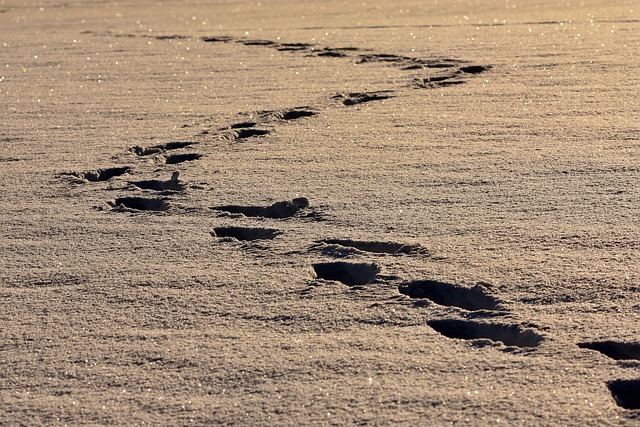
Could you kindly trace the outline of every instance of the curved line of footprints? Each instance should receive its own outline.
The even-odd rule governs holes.
[[[463,319],[455,318],[436,319],[426,322],[430,327],[446,337],[471,341],[476,346],[505,346],[504,351],[523,351],[537,347],[545,340],[545,336],[523,325],[472,320],[476,317],[494,317],[505,315],[507,310],[503,303],[489,293],[484,283],[469,287],[432,280],[419,280],[398,284],[399,294],[416,300],[414,305],[418,307],[433,304],[459,309]],[[359,64],[375,63],[409,70],[442,69],[442,74],[429,77],[414,76],[406,86],[417,90],[464,84],[467,77],[490,71],[491,65],[465,65],[467,61],[445,58],[428,60],[393,54],[375,53],[352,47],[322,47],[307,43],[287,43],[222,36],[200,38],[205,43],[234,43],[317,57],[355,60]],[[342,258],[364,253],[386,256],[431,256],[430,252],[421,246],[389,242],[360,241],[347,239],[326,239],[315,242],[310,248],[332,258]],[[256,120],[238,122],[214,131],[219,139],[234,142],[263,137],[273,132],[264,125],[313,117],[316,113],[312,107],[305,106],[282,111],[260,111]],[[250,206],[230,205],[210,207],[222,216],[273,218],[283,220],[295,217],[323,220],[323,215],[310,207],[308,199],[302,197],[287,201],[278,202],[268,206]],[[313,263],[312,268],[318,280],[338,281],[357,290],[382,280],[380,267],[374,263],[343,261]],[[171,165],[198,160],[204,155],[196,153],[176,153],[174,151],[191,148],[198,142],[184,141],[146,147],[135,146],[129,150],[138,157],[151,158],[160,165]],[[640,343],[628,343],[611,341],[579,342],[580,348],[597,351],[613,359],[635,366],[640,359]],[[210,233],[220,241],[247,242],[275,239],[284,233],[272,228],[226,226],[214,228]],[[140,212],[145,211],[162,212],[171,209],[170,199],[127,196],[109,202],[114,211]],[[617,404],[626,409],[640,409],[640,380],[613,380],[607,384]],[[139,189],[157,191],[165,195],[186,191],[187,186],[175,171],[169,180],[151,180],[129,181],[129,184]],[[333,96],[332,100],[347,107],[391,98],[398,95],[392,90],[367,92],[339,93]],[[131,165],[79,172],[75,171],[62,173],[73,177],[80,183],[105,181],[132,172]],[[189,37],[176,35],[154,37],[161,40],[168,40]],[[152,36],[118,35],[128,37],[148,37]],[[209,129],[200,134],[210,134]]]

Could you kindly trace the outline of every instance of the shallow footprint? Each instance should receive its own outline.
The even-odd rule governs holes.
[[[338,94],[332,97],[333,99],[340,100],[344,106],[348,106],[357,105],[363,103],[375,101],[388,99],[394,97],[393,91],[378,91],[376,92],[358,92],[354,93]]]
[[[165,144],[148,147],[135,146],[130,149],[134,153],[139,156],[145,156],[160,153],[166,151],[179,149],[187,147],[196,144],[196,142],[170,142]]]
[[[428,254],[428,251],[424,248],[417,244],[413,245],[409,245],[391,242],[365,241],[361,241],[348,239],[325,239],[317,241],[317,243],[332,245],[337,245],[345,247],[352,248],[365,252],[396,255],[405,254]]]

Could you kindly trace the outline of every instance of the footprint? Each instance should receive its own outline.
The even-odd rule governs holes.
[[[309,207],[309,200],[303,197],[302,197],[287,201],[277,202],[267,207],[255,206],[225,205],[226,206],[210,207],[212,209],[231,213],[242,214],[249,217],[258,217],[282,219],[292,217],[302,209]]]
[[[132,169],[129,167],[117,167],[113,168],[101,169],[96,170],[80,172],[76,172],[76,171],[64,173],[63,175],[71,175],[86,181],[95,182],[102,181],[106,181],[114,177],[122,175],[130,171]]]
[[[308,50],[313,46],[315,46],[313,44],[303,43],[282,43],[276,47],[277,50],[282,51],[295,51]]]
[[[136,210],[165,211],[169,209],[170,205],[166,200],[162,199],[135,197],[121,197],[123,198],[118,198],[113,202],[108,203],[115,208],[126,208]]]
[[[344,50],[335,48],[330,48],[326,47],[316,53],[316,56],[323,57],[333,57],[338,58],[347,57],[348,55]]]
[[[170,150],[174,150],[184,148],[196,144],[196,142],[170,142],[165,144],[148,147],[135,146],[130,149],[134,153],[139,156],[145,156],[159,153]]]
[[[340,94],[333,96],[333,99],[340,100],[346,106],[355,105],[368,102],[388,99],[394,96],[390,94],[394,91],[377,91],[375,92],[371,92]]]
[[[360,263],[338,262],[330,262],[326,263],[319,263],[313,264],[313,268],[318,278],[326,280],[338,281],[346,285],[351,286],[365,285],[372,282],[380,272],[380,268],[375,263]]]
[[[147,36],[153,38],[154,38],[158,40],[173,40],[186,39],[191,38],[187,36],[177,35],[160,35],[158,36]]]
[[[215,36],[213,37],[204,37],[200,38],[205,42],[219,42],[223,43],[234,42],[249,46],[260,46],[274,48],[280,51],[293,51],[310,52],[318,56],[335,57],[344,57],[348,56],[346,52],[353,51],[358,51],[362,49],[351,47],[334,48],[328,47],[320,49],[315,48],[316,44],[306,43],[280,43],[270,40],[235,39],[229,36]]]
[[[188,161],[192,161],[197,160],[203,157],[203,154],[190,153],[183,154],[165,155],[163,156],[165,160],[164,161],[165,164],[176,164]]]
[[[382,62],[402,66],[402,70],[413,70],[431,68],[450,68],[458,66],[463,61],[452,59],[439,59],[429,60],[393,54],[364,54],[359,56],[357,63]]]
[[[249,128],[256,126],[258,124],[255,122],[243,122],[239,123],[233,124],[229,127],[232,129]]]
[[[479,285],[469,288],[452,284],[436,281],[425,280],[421,281],[416,281],[400,284],[398,288],[401,293],[413,298],[426,298],[439,305],[456,307],[471,311],[486,310],[501,310],[500,303],[497,299],[487,294],[485,288]]]
[[[608,387],[611,392],[613,397],[618,405],[626,409],[640,409],[640,379],[635,380],[615,380],[608,383]]]
[[[418,59],[405,56],[398,55],[394,54],[375,53],[371,54],[365,54],[359,55],[357,63],[359,64],[363,63],[374,62],[399,63],[409,63],[416,62]]]
[[[488,66],[478,65],[471,65],[469,66],[465,66],[460,68],[459,71],[470,74],[476,74],[488,71],[493,67],[489,65]]]
[[[278,46],[278,43],[268,40],[261,40],[255,39],[257,40],[236,40],[236,42],[243,44],[247,46]]]
[[[135,181],[129,182],[139,188],[144,189],[148,189],[158,191],[182,191],[186,189],[186,185],[179,180],[179,172],[175,171],[170,179],[165,181],[157,180],[151,180]]]
[[[220,131],[225,131],[223,137],[228,140],[239,140],[254,137],[264,136],[270,133],[270,130],[262,129],[255,129],[259,122],[249,121],[232,124],[228,127],[219,128]],[[316,115],[317,113],[306,107],[298,107],[290,110],[270,111],[267,110],[259,112],[260,118],[263,120],[280,120],[289,121]]]
[[[429,326],[446,337],[459,339],[470,340],[489,339],[495,342],[501,342],[507,346],[524,347],[536,347],[544,340],[541,335],[530,329],[524,329],[518,325],[508,325],[493,323],[483,323],[465,320],[445,319],[441,320],[433,320],[426,322]]]
[[[300,109],[295,109],[287,111],[279,112],[275,112],[271,114],[275,119],[282,120],[293,120],[298,119],[304,117],[308,117],[316,115],[318,113],[307,109],[303,109],[307,107],[300,107]]]
[[[598,342],[585,342],[577,344],[579,347],[597,351],[615,360],[640,360],[640,343],[629,343],[610,341],[602,341]]]
[[[454,67],[458,65],[463,61],[452,59],[425,60],[416,59],[415,63],[402,68],[404,70],[427,69],[428,68],[450,68]]]
[[[280,231],[275,229],[265,228],[259,228],[237,227],[229,226],[231,227],[217,227],[210,233],[213,237],[226,238],[231,238],[244,241],[263,240],[271,240],[283,233]]]
[[[419,245],[407,245],[399,243],[387,242],[365,241],[361,241],[346,239],[323,239],[316,242],[332,245],[337,245],[345,247],[354,248],[366,252],[388,254],[398,255],[403,254],[428,254],[428,251]]]
[[[480,65],[471,65],[460,67],[456,72],[447,75],[424,78],[418,78],[414,79],[414,86],[420,88],[431,88],[442,87],[452,85],[458,85],[466,82],[463,80],[453,80],[453,79],[462,77],[466,74],[478,74],[489,70],[493,67],[489,65],[486,66]]]
[[[260,136],[266,135],[271,132],[268,130],[262,129],[242,128],[241,130],[234,131],[230,134],[230,138],[226,138],[229,139],[238,140],[243,139]]]
[[[456,85],[465,83],[464,81],[458,80],[451,80],[458,76],[454,74],[452,75],[441,76],[437,76],[426,78],[418,78],[414,79],[414,86],[420,88],[433,88],[442,87],[450,85]]]
[[[205,36],[200,39],[204,42],[221,42],[225,43],[233,41],[233,38],[229,36],[219,36],[215,37],[211,36]]]

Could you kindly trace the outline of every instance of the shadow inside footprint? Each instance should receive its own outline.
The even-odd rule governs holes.
[[[181,191],[185,190],[186,186],[185,184],[179,181],[179,172],[175,171],[170,179],[165,181],[159,180],[151,180],[135,181],[129,182],[139,188],[152,190],[159,191]]]
[[[114,202],[110,203],[114,208],[120,208],[122,207],[135,210],[164,211],[168,210],[170,206],[166,200],[162,199],[149,198],[137,197],[123,197],[121,198],[117,198]]]
[[[294,216],[299,210],[309,207],[309,200],[303,197],[301,197],[288,201],[277,202],[267,207],[255,206],[226,205],[222,206],[214,207],[210,209],[233,213],[242,214],[251,217],[259,217],[279,219],[288,218]]]
[[[166,164],[176,164],[188,161],[192,161],[197,160],[204,156],[201,154],[189,153],[187,154],[182,154],[166,155],[164,156]]]
[[[255,126],[258,124],[255,122],[239,122],[241,123],[236,123],[231,125],[230,127],[231,129],[235,129],[250,128]]]
[[[275,42],[270,40],[252,39],[248,39],[250,40],[237,40],[237,42],[243,44],[247,46],[276,46],[279,44]]]
[[[412,298],[426,298],[437,304],[445,306],[453,306],[472,311],[483,310],[497,310],[501,309],[498,300],[492,296],[488,295],[484,287],[477,285],[470,288],[442,282],[429,280],[421,280],[400,284],[398,288],[400,293],[404,294]]]
[[[241,128],[241,129],[233,133],[233,137],[236,139],[245,139],[253,137],[266,135],[270,133],[270,131],[268,130],[261,129]]]
[[[640,343],[629,343],[610,341],[603,341],[599,342],[585,342],[577,344],[579,347],[597,351],[615,360],[640,360]]]
[[[263,240],[271,240],[283,233],[280,231],[275,229],[265,228],[259,228],[237,227],[229,226],[231,227],[216,227],[210,234],[214,237],[227,238],[231,238],[244,241]]]
[[[306,50],[310,49],[313,45],[308,43],[283,43],[276,47],[277,50],[282,51],[297,51]]]
[[[483,339],[489,339],[496,342],[501,342],[508,346],[523,347],[537,347],[543,340],[543,336],[530,329],[524,329],[518,325],[509,325],[489,323],[481,323],[472,321],[449,319],[442,320],[433,320],[426,322],[430,327],[445,336],[452,338],[468,340]]]
[[[78,172],[69,172],[64,175],[71,175],[84,180],[92,182],[106,181],[114,177],[122,175],[130,171],[132,169],[129,167],[116,167],[114,168],[110,168],[94,170],[90,171]]]
[[[349,286],[365,285],[371,283],[380,271],[380,269],[375,263],[360,263],[338,262],[328,262],[326,263],[319,263],[313,264],[313,268],[318,278],[326,280],[338,281]]]
[[[618,405],[626,409],[640,409],[640,380],[616,380],[608,383],[608,387]]]
[[[476,74],[480,73],[485,72],[492,68],[491,66],[473,65],[469,65],[471,66],[464,66],[459,69],[461,72],[471,74]]]
[[[293,110],[287,111],[281,114],[280,116],[282,120],[295,120],[304,117],[308,117],[316,115],[316,113],[312,111],[308,110],[304,110],[300,109],[301,110]]]

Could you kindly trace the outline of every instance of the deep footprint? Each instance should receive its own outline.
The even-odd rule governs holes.
[[[201,154],[190,153],[186,154],[182,154],[166,155],[164,156],[166,164],[176,164],[184,162],[198,160],[204,156]]]
[[[493,297],[487,294],[485,289],[479,285],[469,288],[452,284],[437,281],[425,280],[400,284],[398,288],[401,293],[413,298],[426,298],[437,304],[445,306],[452,306],[471,311],[484,310],[501,310],[500,302]]]
[[[168,202],[164,199],[160,199],[137,197],[123,197],[121,198],[117,198],[114,202],[110,203],[114,208],[124,207],[130,209],[138,210],[161,211],[167,211],[170,206]]]
[[[132,152],[139,156],[145,156],[160,153],[166,151],[179,149],[187,147],[196,144],[196,142],[170,142],[165,144],[148,147],[135,146],[131,148]]]
[[[329,262],[327,263],[319,263],[313,264],[313,268],[318,278],[326,280],[338,281],[346,285],[351,286],[365,285],[372,282],[380,271],[380,269],[376,264],[370,263]]]
[[[308,199],[302,197],[287,201],[277,202],[267,207],[255,206],[226,205],[222,206],[214,207],[210,209],[232,213],[241,214],[251,217],[259,217],[280,219],[292,217],[302,209],[306,208],[310,205]]]
[[[597,351],[615,360],[640,360],[640,343],[629,343],[610,341],[603,341],[599,342],[586,342],[577,344],[579,347]]]
[[[130,171],[132,169],[129,167],[115,167],[117,168],[98,169],[98,170],[79,172],[70,172],[65,174],[74,176],[78,178],[93,182],[106,181],[114,177],[122,175]]]
[[[357,105],[363,103],[382,100],[388,99],[393,97],[392,91],[377,91],[379,92],[359,93],[337,94],[333,98],[337,100],[341,100],[344,106],[348,106]]]
[[[462,320],[446,319],[428,321],[427,324],[432,328],[443,335],[452,338],[468,340],[485,339],[489,339],[495,342],[501,342],[507,346],[524,347],[537,347],[543,340],[543,336],[530,329],[524,329],[518,325],[511,325],[484,323]]]
[[[608,387],[617,404],[621,407],[627,409],[640,409],[640,380],[616,380],[608,383]]]
[[[333,245],[336,245],[353,248],[366,252],[388,254],[398,255],[401,254],[425,254],[429,252],[419,245],[407,245],[398,243],[388,242],[365,241],[361,241],[346,239],[324,239],[317,242]]]
[[[186,185],[179,180],[179,172],[175,171],[170,179],[165,181],[157,180],[151,180],[135,181],[129,182],[141,189],[146,189],[158,191],[182,191],[186,189]]]
[[[265,228],[257,228],[235,227],[217,227],[210,233],[213,237],[228,238],[232,238],[243,241],[264,240],[271,240],[283,233],[280,231],[275,229]]]

